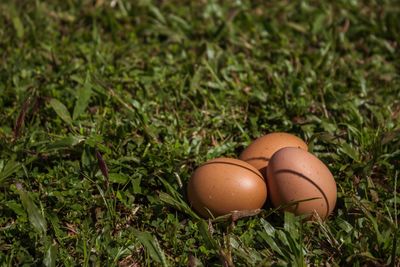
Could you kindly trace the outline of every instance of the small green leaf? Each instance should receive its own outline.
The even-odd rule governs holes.
[[[348,144],[347,143],[343,143],[339,149],[339,151],[345,154],[357,162],[359,162],[359,155],[358,151],[357,151],[352,147]]]
[[[276,231],[276,229],[267,221],[262,218],[261,219],[260,221],[266,233],[270,236],[274,236]]]
[[[56,141],[52,143],[48,146],[48,149],[58,149],[69,148],[73,147],[78,144],[84,141],[86,139],[82,136],[78,136],[70,135],[62,139]]]
[[[42,237],[46,234],[47,228],[46,220],[40,210],[36,205],[31,197],[28,192],[24,190],[21,184],[17,184],[16,186],[22,203],[25,209],[28,214],[29,220],[31,223],[33,227]]]
[[[173,207],[178,210],[186,213],[192,217],[192,218],[199,219],[200,217],[188,206],[186,202],[185,202],[180,198],[176,199],[170,195],[164,192],[160,192],[159,197],[161,201]]]
[[[301,33],[307,33],[308,31],[307,27],[298,23],[292,22],[287,22],[286,25],[291,28]]]
[[[141,194],[142,192],[141,182],[141,178],[139,177],[140,178],[136,178],[132,180],[132,185],[133,193],[136,194]]]
[[[163,24],[166,24],[166,22],[165,18],[161,12],[156,6],[152,5],[150,5],[149,8],[149,10],[156,19]]]
[[[125,175],[117,173],[109,173],[109,181],[113,183],[124,184],[129,180],[129,177]]]
[[[312,29],[312,33],[316,34],[317,33],[321,32],[324,28],[324,24],[326,20],[326,15],[324,13],[320,13],[322,14],[317,15],[314,21],[313,20]]]
[[[296,239],[299,238],[298,223],[296,222],[296,218],[294,214],[290,212],[285,212],[284,215],[284,228],[290,235],[292,237]]]
[[[208,249],[213,249],[217,251],[219,250],[219,246],[217,242],[212,236],[209,230],[208,224],[207,224],[205,220],[200,220],[199,223],[199,231],[204,240],[206,245]]]
[[[12,160],[11,160],[7,162],[7,163],[4,167],[0,172],[0,183],[2,182],[14,173],[18,171],[22,166],[21,164]]]
[[[54,98],[50,100],[50,104],[59,117],[67,123],[70,124],[72,124],[72,119],[65,105],[56,99],[54,99]]]
[[[78,89],[76,94],[76,98],[77,98],[73,113],[73,120],[77,119],[85,110],[87,107],[89,103],[90,98],[92,93],[92,91],[88,82],[89,81],[86,81],[83,87]]]
[[[59,244],[64,245],[64,241],[63,237],[65,233],[63,231],[61,228],[60,224],[60,220],[57,216],[56,213],[48,213],[46,217],[49,222],[50,222],[52,230],[54,233],[57,240]]]
[[[266,235],[261,235],[261,236],[268,244],[271,248],[272,250],[276,252],[282,256],[286,256],[285,255],[280,248],[280,246],[275,242],[276,230],[271,224],[262,218],[261,218],[260,222],[263,227],[265,231]]]
[[[350,234],[354,229],[354,227],[348,222],[343,219],[344,218],[339,217],[337,218],[336,219],[337,225],[344,231],[348,234]]]
[[[163,267],[168,266],[168,264],[165,255],[160,246],[156,238],[149,233],[147,232],[143,232],[136,230],[135,229],[134,234],[138,240],[145,248],[148,253],[152,259],[159,263],[161,263]]]
[[[56,243],[50,244],[49,242],[48,248],[47,248],[45,256],[43,260],[43,264],[47,267],[54,267],[56,266],[57,250],[57,245]]]
[[[13,11],[12,12],[12,22],[18,38],[21,39],[24,37],[24,27],[22,22],[19,16],[15,10]]]
[[[27,217],[25,216],[27,215],[22,205],[13,200],[10,201],[6,203],[6,205],[9,208],[13,211],[19,216]]]
[[[196,219],[200,219],[200,218],[189,206],[186,201],[183,200],[181,194],[176,191],[166,180],[160,177],[158,177],[165,187],[168,192],[169,193],[160,192],[159,196],[161,201],[162,201],[181,211],[186,213],[191,216],[191,217]]]

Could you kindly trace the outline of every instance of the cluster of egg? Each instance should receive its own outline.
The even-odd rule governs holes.
[[[311,218],[316,215],[323,219],[327,218],[334,208],[336,203],[337,188],[334,178],[326,165],[315,156],[308,152],[308,148],[305,142],[296,136],[286,133],[272,133],[257,139],[242,152],[239,159],[227,158],[219,158],[211,160],[198,167],[190,178],[187,189],[188,197],[191,206],[202,216],[206,218],[215,217],[227,214],[233,211],[252,210],[262,208],[268,196],[273,206],[292,212],[298,215],[305,215]]]

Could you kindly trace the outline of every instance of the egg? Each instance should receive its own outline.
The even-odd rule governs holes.
[[[274,132],[260,137],[254,141],[240,154],[239,158],[247,162],[253,166],[257,169],[262,173],[265,178],[266,174],[266,169],[268,165],[269,161],[274,153],[280,149],[286,147],[296,147],[300,148],[304,150],[308,150],[307,144],[301,139],[291,134],[282,132]]]
[[[187,190],[188,199],[193,209],[204,218],[216,217],[227,214],[233,211],[250,210],[261,208],[266,200],[267,196],[267,189],[265,180],[258,170],[246,162],[237,159],[227,158],[216,158],[203,164],[196,169],[189,180]]]
[[[281,149],[274,154],[270,160],[267,170],[267,183],[272,204],[276,207],[288,205],[293,201],[308,200],[296,204],[285,207],[284,210],[292,212],[298,215],[312,215],[315,211],[322,219],[326,219],[333,210],[336,204],[337,194],[337,187],[333,175],[325,164],[312,154],[302,149],[289,147]],[[312,219],[312,216],[307,217]]]

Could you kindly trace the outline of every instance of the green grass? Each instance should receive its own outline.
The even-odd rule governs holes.
[[[106,0],[88,1],[6,1],[0,3],[0,260],[1,266],[163,266],[287,266],[325,265],[338,266],[400,266],[400,236],[398,224],[400,196],[400,4],[396,1],[335,1],[332,5],[321,1],[149,1]],[[219,156],[235,157],[255,138],[271,131],[286,131],[304,138],[309,144],[310,150],[328,165],[338,183],[338,203],[333,215],[325,222],[304,222],[290,214],[278,213],[267,204],[261,213],[232,220],[227,218],[209,222],[199,219],[186,203],[185,186],[195,167],[206,160]]]

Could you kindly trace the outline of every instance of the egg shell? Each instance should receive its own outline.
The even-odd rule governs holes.
[[[260,137],[251,143],[241,154],[239,158],[245,161],[253,166],[261,172],[264,177],[266,176],[266,169],[268,165],[269,161],[274,153],[280,149],[286,147],[297,147],[307,151],[308,147],[306,143],[301,139],[291,134],[282,132],[274,132]]]
[[[297,215],[310,214],[316,211],[322,219],[326,219],[333,210],[336,204],[337,194],[337,186],[333,176],[326,165],[315,156],[304,150],[297,148],[283,148],[276,152],[272,157],[269,163],[267,171],[267,181],[271,202],[276,207],[290,203],[292,201],[298,201],[313,198],[319,198],[288,206],[285,210],[293,212]]]
[[[245,162],[237,159],[227,158],[216,158],[205,163],[196,169],[190,179],[187,188],[188,198],[191,205],[200,215],[206,218],[211,217],[207,209],[211,212],[214,217],[224,215],[236,210],[249,210],[261,208],[266,200],[267,196],[267,189],[265,180],[256,168]]]

